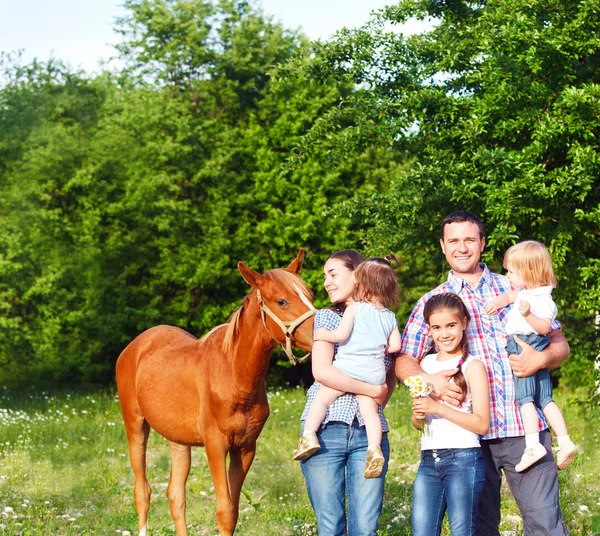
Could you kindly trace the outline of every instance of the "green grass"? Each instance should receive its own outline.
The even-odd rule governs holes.
[[[114,535],[137,534],[137,518],[132,499],[133,477],[128,462],[126,440],[116,393],[112,391],[85,393],[71,391],[10,393],[5,390],[0,396],[0,535]],[[270,391],[271,415],[259,440],[256,458],[245,484],[237,534],[316,535],[315,519],[309,504],[299,464],[290,459],[299,434],[299,419],[306,397],[300,388]],[[599,411],[578,403],[573,394],[557,393],[556,400],[564,412],[573,438],[585,450],[569,470],[560,473],[561,506],[571,534],[587,535],[600,532],[600,498]],[[410,401],[404,389],[399,387],[386,411],[391,425],[390,440],[392,451],[380,528],[380,535],[409,535],[412,488],[419,457],[418,434],[410,425]],[[191,534],[210,535],[217,534],[214,512],[215,500],[204,449],[196,448],[192,451],[192,469],[187,487],[189,528]],[[149,521],[150,535],[175,535],[169,512],[166,490],[169,474],[169,451],[165,440],[153,433],[149,442],[148,473],[153,492]],[[521,534],[519,513],[509,491],[504,488],[502,532],[506,535]]]

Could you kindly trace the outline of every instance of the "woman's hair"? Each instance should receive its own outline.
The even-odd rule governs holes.
[[[506,269],[509,264],[528,285],[534,288],[541,286],[548,286],[557,287],[557,281],[553,270],[551,257],[549,252],[545,245],[540,242],[532,240],[528,240],[515,244],[506,251],[503,264]]]
[[[431,315],[441,311],[447,311],[454,312],[461,320],[466,317],[467,325],[470,320],[470,316],[469,312],[461,298],[456,294],[447,292],[434,295],[425,303],[423,314],[425,322],[429,325]],[[459,362],[458,372],[453,376],[455,384],[460,387],[465,396],[467,392],[467,383],[462,370],[462,365],[466,360],[469,354],[468,339],[463,330],[463,335],[461,343],[462,356]]]
[[[343,250],[337,251],[333,253],[329,256],[327,260],[334,259],[340,260],[350,271],[354,272],[358,266],[365,260],[363,256],[359,253],[353,250],[347,249],[349,250]]]
[[[347,249],[334,252],[328,257],[327,261],[331,259],[340,260],[346,268],[352,272],[354,272],[359,265],[365,261],[364,257],[359,253],[354,250]],[[341,303],[333,303],[327,308],[337,311],[341,314],[345,309],[345,304]]]
[[[356,282],[356,286],[353,296],[353,300],[365,302],[372,301],[377,301],[387,308],[396,307],[399,301],[399,295],[396,274],[388,258],[376,257],[371,257],[359,265],[354,272]],[[389,255],[390,258],[400,265],[399,259],[394,255]]]

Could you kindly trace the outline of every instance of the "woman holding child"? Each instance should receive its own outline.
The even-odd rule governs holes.
[[[364,382],[347,375],[332,364],[340,344],[315,339],[312,354],[312,371],[316,381],[307,393],[308,400],[302,416],[303,427],[321,385],[344,393],[329,404],[316,435],[318,446],[312,454],[301,462],[310,500],[316,515],[319,536],[336,536],[347,532],[349,536],[376,535],[383,502],[384,482],[389,459],[388,426],[383,413],[383,407],[393,392],[396,382],[391,358],[387,355],[383,356],[387,382],[380,385]],[[322,327],[331,332],[339,327],[346,308],[354,303],[353,297],[356,287],[354,273],[357,267],[366,260],[354,250],[343,250],[333,253],[327,260],[324,267],[324,285],[333,306],[319,311],[315,318],[315,331]],[[378,477],[365,478],[369,442],[356,395],[369,397],[379,402],[378,413],[382,431],[380,447],[384,460]],[[373,262],[386,263],[384,259],[373,259]],[[348,514],[346,519],[346,496],[348,503]]]

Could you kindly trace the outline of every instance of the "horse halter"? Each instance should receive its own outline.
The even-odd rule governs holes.
[[[286,342],[285,347],[282,342],[281,344],[290,362],[294,365],[301,363],[307,359],[310,354],[310,352],[304,356],[299,358],[294,355],[292,351],[291,342],[293,338],[294,331],[306,320],[315,315],[317,311],[314,307],[312,307],[302,315],[291,322],[284,322],[277,317],[264,303],[259,289],[256,289],[257,295],[257,300],[260,307],[263,324],[269,334],[266,324],[266,315],[268,315],[282,330],[286,338]]]

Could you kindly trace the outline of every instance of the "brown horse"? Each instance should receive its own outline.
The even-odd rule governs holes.
[[[256,441],[269,414],[269,410],[264,381],[271,353],[276,343],[286,344],[291,355],[291,339],[299,348],[311,350],[314,308],[310,291],[297,275],[300,271],[304,253],[301,249],[296,258],[287,269],[274,269],[262,275],[239,262],[237,266],[245,281],[254,288],[242,306],[232,316],[227,324],[215,328],[199,340],[179,328],[168,326],[157,326],[144,332],[131,342],[119,357],[116,367],[118,392],[129,445],[130,462],[135,476],[134,498],[139,520],[140,536],[146,536],[151,489],[146,476],[146,449],[150,427],[166,438],[170,447],[172,465],[167,493],[178,536],[187,535],[185,486],[191,465],[191,446],[205,445],[217,501],[217,525],[221,535],[232,535],[237,522],[241,488],[255,455]],[[228,471],[226,464],[227,454],[230,458]]]

